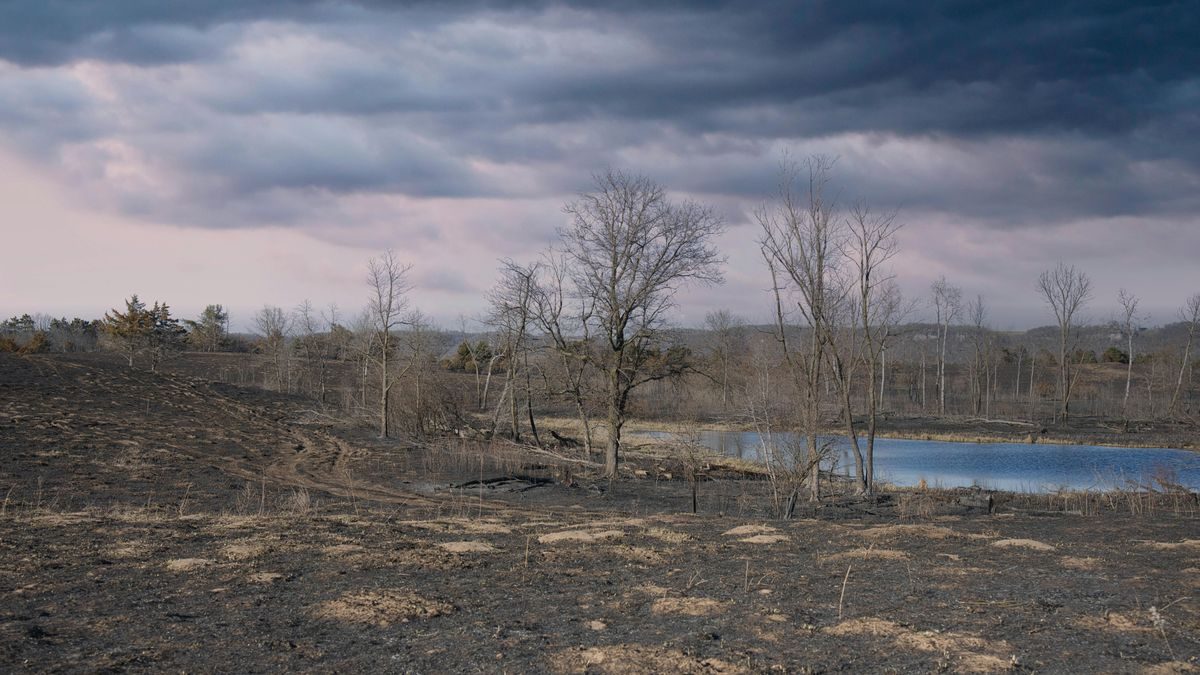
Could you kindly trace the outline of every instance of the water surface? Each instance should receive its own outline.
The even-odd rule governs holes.
[[[1130,480],[1145,485],[1161,475],[1192,489],[1200,489],[1200,453],[1176,449],[1155,448],[1151,449],[1072,445],[997,443],[969,443],[877,438],[875,444],[876,478],[901,486],[915,486],[922,480],[934,487],[963,487],[975,485],[1002,490],[1045,492],[1063,488],[1075,490],[1098,490],[1129,486]],[[728,456],[761,462],[762,440],[757,432],[700,431],[687,437]],[[834,442],[835,470],[852,473],[853,463],[848,440],[842,437],[830,439]],[[646,432],[651,436],[665,438],[677,436],[669,432]],[[787,442],[795,438],[790,434],[775,434],[777,441]]]

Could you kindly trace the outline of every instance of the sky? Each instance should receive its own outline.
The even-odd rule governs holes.
[[[943,275],[969,298],[982,294],[996,328],[1024,328],[1053,322],[1034,287],[1037,274],[1063,260],[1092,276],[1096,297],[1085,312],[1097,322],[1113,316],[1120,287],[1139,295],[1150,323],[1168,322],[1200,284],[1200,8],[1195,2],[694,2],[419,2],[71,0],[0,0],[0,312],[96,317],[133,292],[191,318],[212,302],[227,306],[237,329],[264,303],[289,308],[304,300],[352,315],[365,304],[367,259],[389,248],[411,265],[412,303],[448,329],[481,314],[500,259],[533,260],[567,221],[562,206],[590,188],[594,173],[611,168],[649,176],[678,198],[710,203],[726,222],[718,246],[728,259],[723,286],[681,291],[675,322],[697,326],[708,311],[726,307],[750,322],[770,316],[769,277],[759,254],[754,213],[776,190],[780,161],[819,153],[836,157],[832,189],[839,202],[897,210],[903,224],[893,272],[908,297],[924,301],[932,281]]]

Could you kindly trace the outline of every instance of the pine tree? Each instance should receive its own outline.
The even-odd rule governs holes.
[[[135,356],[149,347],[155,324],[155,316],[135,294],[125,301],[126,308],[124,312],[114,309],[105,314],[102,329],[112,342],[118,351],[126,356],[130,367],[134,365]]]
[[[219,351],[227,341],[227,332],[228,314],[221,304],[207,305],[197,321],[188,320],[184,321],[190,332],[188,338],[195,348],[202,351],[212,352]]]
[[[168,304],[156,302],[150,312],[153,320],[152,328],[149,338],[151,361],[151,370],[155,371],[158,365],[183,349],[184,343],[188,333],[180,324],[179,320],[170,316]]]

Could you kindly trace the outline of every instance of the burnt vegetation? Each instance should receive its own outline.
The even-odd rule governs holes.
[[[782,167],[779,191],[757,212],[769,321],[754,324],[730,309],[711,313],[701,328],[682,328],[669,321],[682,288],[721,283],[723,260],[714,243],[723,223],[707,205],[675,200],[648,178],[610,171],[565,208],[567,223],[554,246],[523,261],[503,260],[484,315],[455,329],[437,326],[410,302],[409,263],[395,250],[368,261],[362,312],[303,301],[290,309],[269,305],[237,324],[219,303],[190,320],[133,295],[97,321],[26,315],[0,322],[0,524],[0,588],[8,598],[0,623],[0,664],[44,670],[268,669],[619,672],[724,672],[856,670],[1187,670],[1200,655],[1195,532],[1200,500],[1166,468],[1111,491],[1007,494],[974,489],[896,488],[877,479],[873,442],[881,436],[1198,448],[1200,295],[1184,300],[1177,322],[1147,327],[1133,295],[1121,291],[1122,314],[1109,321],[1085,321],[1092,292],[1086,272],[1063,263],[1032,281],[1056,325],[1019,332],[991,329],[986,296],[966,300],[951,280],[939,279],[925,298],[903,298],[890,265],[903,235],[900,214],[832,200],[833,161],[819,157]],[[716,455],[697,441],[701,428],[757,431],[766,441],[756,464]],[[829,436],[847,438],[852,466],[837,467]],[[630,434],[630,430],[674,430],[674,441]]]

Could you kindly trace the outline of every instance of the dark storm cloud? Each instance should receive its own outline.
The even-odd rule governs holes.
[[[93,2],[41,1],[0,3],[0,96],[0,133],[43,162],[63,164],[86,186],[117,191],[121,208],[151,218],[222,227],[336,218],[338,195],[393,194],[415,197],[558,196],[584,188],[592,170],[625,165],[692,193],[759,199],[774,183],[774,163],[784,146],[839,155],[849,196],[1003,225],[1044,224],[1086,217],[1192,212],[1200,205],[1200,10],[1186,2],[677,3],[651,6],[638,3],[420,3],[299,1],[172,3],[149,0]],[[133,164],[155,179],[133,185],[111,183],[115,167]]]

